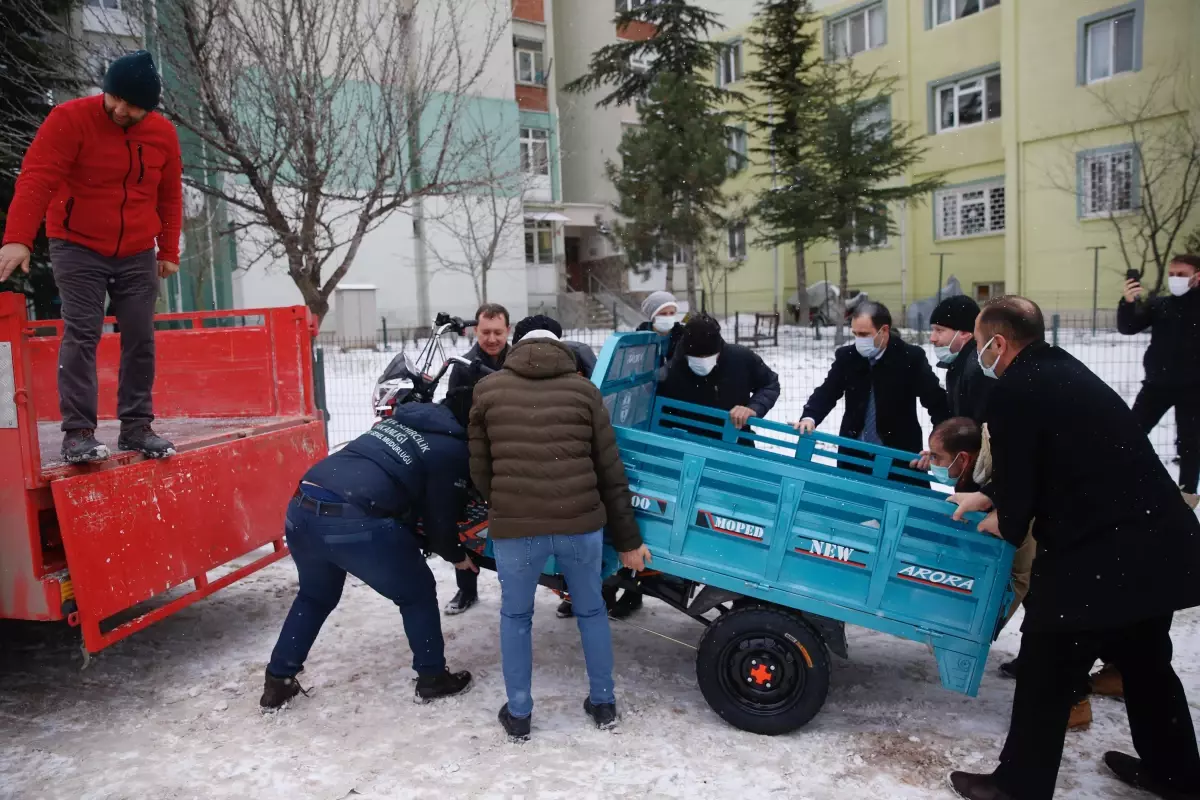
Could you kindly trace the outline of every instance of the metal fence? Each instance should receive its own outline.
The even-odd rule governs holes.
[[[374,421],[370,398],[375,381],[394,356],[403,350],[415,358],[427,342],[428,331],[381,330],[375,341],[348,341],[322,335],[318,341],[324,377],[324,402],[329,415],[329,441],[333,447],[366,432]],[[776,346],[769,339],[754,348],[780,377],[782,395],[768,418],[788,422],[799,419],[804,403],[824,378],[832,360],[837,338],[837,328],[800,327],[783,323],[778,326]],[[1142,360],[1150,335],[1122,336],[1114,330],[1109,317],[1093,334],[1091,313],[1053,316],[1049,337],[1084,362],[1131,405],[1143,380]],[[1176,454],[1175,419],[1170,413],[1151,434],[1151,440],[1163,460],[1174,470]],[[750,339],[755,332],[755,314],[736,314],[722,321],[726,340]],[[612,330],[581,329],[567,331],[563,337],[586,343],[599,353]],[[442,342],[447,355],[461,355],[473,344],[469,338],[445,335]],[[900,331],[905,340],[926,346],[931,363],[935,362],[924,330]],[[821,426],[821,430],[836,433],[841,421],[842,403]],[[921,421],[928,433],[931,424],[921,408]]]

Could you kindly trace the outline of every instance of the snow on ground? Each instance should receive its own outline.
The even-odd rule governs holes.
[[[261,716],[257,705],[265,663],[295,591],[295,569],[285,560],[111,647],[81,672],[77,633],[60,625],[0,625],[0,799],[9,800],[388,800],[392,798],[611,797],[714,798],[776,796],[800,800],[949,799],[945,776],[950,769],[992,770],[1007,728],[1013,684],[996,676],[996,665],[1014,655],[1019,641],[1014,624],[994,646],[980,695],[975,700],[939,688],[934,660],[925,647],[859,628],[850,629],[850,660],[836,659],[827,705],[807,727],[785,737],[763,738],[732,729],[708,708],[695,683],[693,650],[623,623],[613,622],[617,687],[624,720],[616,733],[590,729],[580,708],[587,684],[575,624],[554,618],[555,596],[542,589],[535,618],[534,739],[524,746],[506,743],[494,716],[504,700],[497,632],[499,589],[493,574],[483,573],[480,606],[443,622],[451,666],[474,670],[477,685],[463,697],[420,707],[411,702],[410,656],[394,606],[351,578],[302,675],[311,692],[277,715]],[[1145,797],[1110,778],[1099,759],[1107,749],[1132,747],[1122,704],[1096,698],[1092,730],[1068,736],[1057,796],[1077,800],[1130,800]],[[1175,618],[1176,664],[1195,709],[1200,709],[1200,612],[1189,611]],[[700,639],[701,625],[655,601],[648,601],[633,623],[693,645]],[[455,591],[451,567],[434,561],[441,599]]]

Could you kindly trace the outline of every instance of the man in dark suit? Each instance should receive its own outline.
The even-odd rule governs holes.
[[[1109,751],[1103,759],[1120,780],[1166,798],[1200,798],[1200,756],[1185,692],[1171,665],[1170,625],[1174,611],[1200,605],[1200,525],[1122,398],[1070,354],[1044,342],[1044,320],[1037,305],[1022,297],[1000,297],[983,307],[975,332],[983,373],[998,380],[988,403],[992,475],[981,493],[953,495],[959,517],[968,512],[995,509],[980,526],[1017,546],[1024,540],[1032,520],[1037,552],[1027,598],[1010,731],[996,771],[988,776],[956,772],[950,778],[957,793],[971,800],[1044,800],[1053,796],[1071,706],[1097,657],[1116,664],[1124,675],[1130,730],[1139,758]]]
[[[856,308],[851,324],[855,343],[837,349],[832,366],[824,382],[811,396],[796,427],[802,434],[812,432],[835,407],[840,399],[845,398],[845,409],[839,436],[911,452],[922,451],[923,435],[916,408],[918,400],[927,410],[935,426],[950,417],[946,392],[939,383],[922,348],[905,342],[893,331],[891,314],[882,303],[866,302]],[[856,471],[870,470],[840,461],[839,466]],[[861,451],[844,451],[854,456],[864,457]]]

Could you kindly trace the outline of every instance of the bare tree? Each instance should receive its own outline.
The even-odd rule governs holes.
[[[1052,174],[1051,185],[1076,196],[1081,209],[1099,208],[1098,218],[1107,220],[1116,234],[1119,250],[1127,269],[1143,274],[1153,270],[1152,292],[1161,292],[1172,254],[1184,244],[1187,227],[1196,224],[1194,213],[1200,200],[1200,121],[1196,116],[1197,100],[1187,88],[1186,71],[1166,70],[1153,79],[1146,93],[1115,93],[1109,84],[1092,89],[1091,94],[1115,126],[1123,131],[1123,142],[1132,145],[1129,157],[1094,164],[1081,158],[1077,166],[1080,174]]]
[[[429,219],[431,231],[440,231],[449,246],[439,244],[436,236],[429,236],[428,247],[437,264],[435,271],[464,275],[471,279],[478,306],[488,302],[489,277],[498,257],[502,257],[509,247],[520,247],[519,236],[524,227],[524,199],[542,168],[549,169],[549,139],[520,153],[520,168],[511,167],[518,162],[512,152],[517,145],[516,131],[486,130],[486,120],[475,119],[476,140],[480,143],[479,151],[481,184],[478,188],[464,191],[450,199],[443,213]]]
[[[267,259],[281,259],[313,314],[323,320],[333,291],[352,266],[366,235],[398,211],[418,214],[423,198],[454,195],[487,183],[479,168],[481,145],[478,132],[463,124],[466,109],[488,80],[489,60],[505,32],[510,12],[504,0],[191,0],[157,4],[148,26],[161,68],[175,76],[163,105],[169,117],[198,143],[184,178],[194,188],[229,205],[231,222],[227,233],[237,236],[243,268]]]
[[[707,228],[695,247],[688,254],[713,309],[717,308],[717,298],[730,281],[732,274],[744,265],[746,259],[732,257],[729,251],[729,243],[727,239],[727,229],[719,228]]]

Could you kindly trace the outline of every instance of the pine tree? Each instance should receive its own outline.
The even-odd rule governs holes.
[[[39,126],[51,109],[54,101],[78,93],[80,63],[70,49],[62,27],[65,16],[75,3],[68,0],[9,0],[0,4],[0,75],[5,76],[0,82],[0,229],[4,225],[23,157]],[[31,297],[37,317],[50,316],[57,292],[49,266],[48,245],[44,235],[39,235],[31,254],[31,268],[28,277],[18,270],[0,289],[22,292]]]
[[[827,229],[821,222],[826,195],[816,145],[819,82],[829,76],[820,68],[821,56],[817,33],[818,23],[809,0],[759,0],[754,26],[750,27],[750,48],[758,56],[758,68],[746,74],[756,102],[748,105],[745,115],[766,144],[753,150],[771,165],[772,182],[756,194],[752,211],[757,221],[758,245],[767,247],[790,246],[793,250],[798,301],[803,321],[807,321],[807,273],[805,257],[806,244],[823,237]]]
[[[848,60],[821,65],[822,77],[815,83],[818,123],[815,128],[814,155],[820,171],[824,197],[821,225],[825,237],[837,243],[840,269],[840,290],[843,303],[848,295],[848,255],[867,230],[886,228],[889,233],[897,233],[893,218],[888,212],[888,204],[917,201],[944,184],[939,174],[914,182],[902,182],[912,168],[921,161],[925,152],[922,136],[913,137],[911,124],[893,121],[883,110],[883,104],[890,104],[897,78],[881,76],[878,70],[868,74],[858,72]],[[844,338],[844,319],[839,322],[838,340]]]
[[[704,237],[704,232],[722,223],[722,185],[727,177],[726,114],[721,107],[741,96],[715,84],[706,74],[715,68],[725,46],[710,39],[710,32],[721,28],[716,14],[682,0],[662,0],[618,13],[614,22],[620,28],[643,22],[655,26],[655,36],[643,41],[622,41],[602,48],[592,55],[588,73],[565,87],[570,93],[609,89],[597,107],[635,103],[643,124],[626,130],[619,148],[620,164],[609,162],[607,172],[620,197],[613,209],[625,219],[615,230],[632,263],[666,263],[668,289],[672,286],[675,248],[691,251]],[[688,302],[696,308],[696,271],[693,263],[687,270]]]

